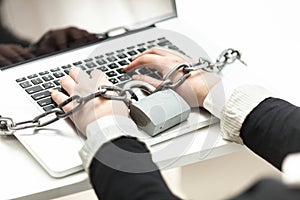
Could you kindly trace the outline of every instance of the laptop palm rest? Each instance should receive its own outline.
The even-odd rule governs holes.
[[[60,120],[48,126],[38,129],[27,129],[16,131],[14,134],[18,139],[38,162],[51,176],[59,178],[81,170],[82,170],[82,162],[77,152],[79,151],[83,144],[84,139],[78,135],[74,134],[74,130],[70,123],[66,123],[67,120]],[[18,87],[9,81],[2,71],[0,71],[0,91],[2,91],[2,95],[0,107],[0,115],[7,117],[11,117],[15,122],[19,122],[27,120],[30,120],[41,113],[37,107],[24,95],[15,95],[21,93]]]

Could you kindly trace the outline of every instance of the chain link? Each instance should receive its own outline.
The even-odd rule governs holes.
[[[3,117],[2,118],[0,114],[0,135],[12,135],[14,131],[30,128],[36,128],[46,126],[60,119],[66,118],[81,109],[82,106],[89,101],[95,98],[100,97],[113,100],[117,100],[125,102],[128,107],[131,103],[132,98],[137,101],[138,99],[133,90],[129,89],[123,89],[119,87],[115,86],[104,86],[99,87],[97,91],[93,93],[83,97],[76,95],[70,97],[56,107],[37,116],[31,120],[15,123],[12,118]],[[209,60],[203,58],[199,58],[198,63],[193,65],[186,63],[181,64],[173,68],[165,77],[160,84],[153,92],[157,92],[166,89],[175,89],[181,85],[191,74],[191,72],[196,71],[201,69],[210,72],[219,72],[228,64],[230,64],[238,60],[246,65],[241,59],[241,54],[236,50],[230,48],[223,51],[217,59],[213,65]],[[171,80],[177,71],[182,71],[183,74],[174,84]],[[72,103],[72,109],[67,112],[64,111],[64,107]],[[129,93],[130,99],[128,96]]]
[[[166,75],[164,79],[154,92],[157,92],[166,89],[175,89],[181,85],[191,74],[192,71],[196,71],[201,69],[210,72],[220,72],[225,66],[234,62],[238,60],[246,66],[246,63],[241,60],[241,55],[239,51],[230,48],[225,50],[224,50],[219,56],[214,64],[213,64],[208,60],[203,58],[199,58],[198,63],[197,63],[193,65],[185,63],[179,65],[175,67]],[[174,84],[171,79],[177,71],[179,71],[182,70],[183,74]]]

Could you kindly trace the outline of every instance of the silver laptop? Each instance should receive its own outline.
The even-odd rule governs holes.
[[[114,23],[115,27],[109,28],[121,27],[126,33],[110,37],[103,41],[98,41],[94,43],[43,57],[8,67],[0,72],[0,87],[2,94],[0,108],[0,115],[11,117],[17,122],[28,120],[56,106],[47,92],[49,88],[59,88],[59,79],[68,73],[69,69],[74,66],[80,67],[88,73],[95,68],[104,72],[113,84],[121,86],[131,80],[131,74],[125,74],[121,69],[130,62],[130,57],[138,54],[154,46],[159,46],[172,49],[184,54],[196,60],[200,56],[209,59],[204,50],[187,37],[172,31],[155,28],[155,23],[177,17],[176,11],[175,0],[128,0],[110,1],[117,5],[107,18],[122,18],[119,23]],[[67,118],[37,130],[29,129],[15,132],[15,136],[47,172],[54,177],[62,177],[83,170],[78,152],[84,143],[84,139],[76,132],[71,122]],[[138,136],[151,146],[195,130],[216,122],[217,120],[204,110],[194,109],[190,115],[188,120],[154,137],[150,136],[142,130]],[[161,78],[161,74],[149,68],[143,68],[131,73],[144,74],[157,78]],[[95,10],[99,12],[113,8],[106,8],[103,4]],[[94,19],[95,27],[100,27],[102,19]],[[89,27],[79,27],[85,24],[68,24],[82,28],[89,29]],[[128,24],[124,22],[123,16],[128,15]],[[116,32],[108,32],[109,36]],[[87,3],[80,0],[81,4]],[[99,28],[99,33],[103,31]]]

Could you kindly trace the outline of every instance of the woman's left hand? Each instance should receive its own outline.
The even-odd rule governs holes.
[[[87,125],[96,120],[102,117],[110,115],[123,115],[128,116],[128,109],[124,102],[115,100],[110,100],[102,97],[98,97],[89,101],[78,111],[72,114],[70,118],[73,122],[76,127],[82,134],[86,135],[86,129]],[[112,85],[112,83],[108,81],[105,75],[101,71],[97,70],[92,71],[90,76],[78,68],[72,68],[67,76],[61,78],[60,83],[63,89],[65,89],[70,96],[72,96],[76,94],[82,97],[90,94],[98,90],[100,85]],[[55,90],[51,90],[51,95],[54,101],[59,104],[66,100],[68,96],[62,93]],[[69,112],[77,104],[74,102],[68,104],[63,108],[65,112]]]

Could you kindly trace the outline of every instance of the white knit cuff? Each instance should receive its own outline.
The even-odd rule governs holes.
[[[224,109],[222,111],[220,120],[221,130],[221,134],[224,139],[232,141],[242,144],[244,144],[240,136],[240,130],[245,119],[250,112],[261,102],[265,99],[273,95],[267,90],[259,86],[249,85],[245,85],[235,89],[233,93],[225,105]]]
[[[80,157],[81,157],[84,169],[88,172],[89,167],[92,161],[92,160],[96,153],[103,144],[111,140],[115,139],[124,135],[137,135],[138,129],[134,122],[129,118],[125,116],[117,115],[110,115],[112,116],[107,116],[99,119],[93,122],[88,125],[86,130],[87,136],[87,140],[82,148],[79,152]]]

